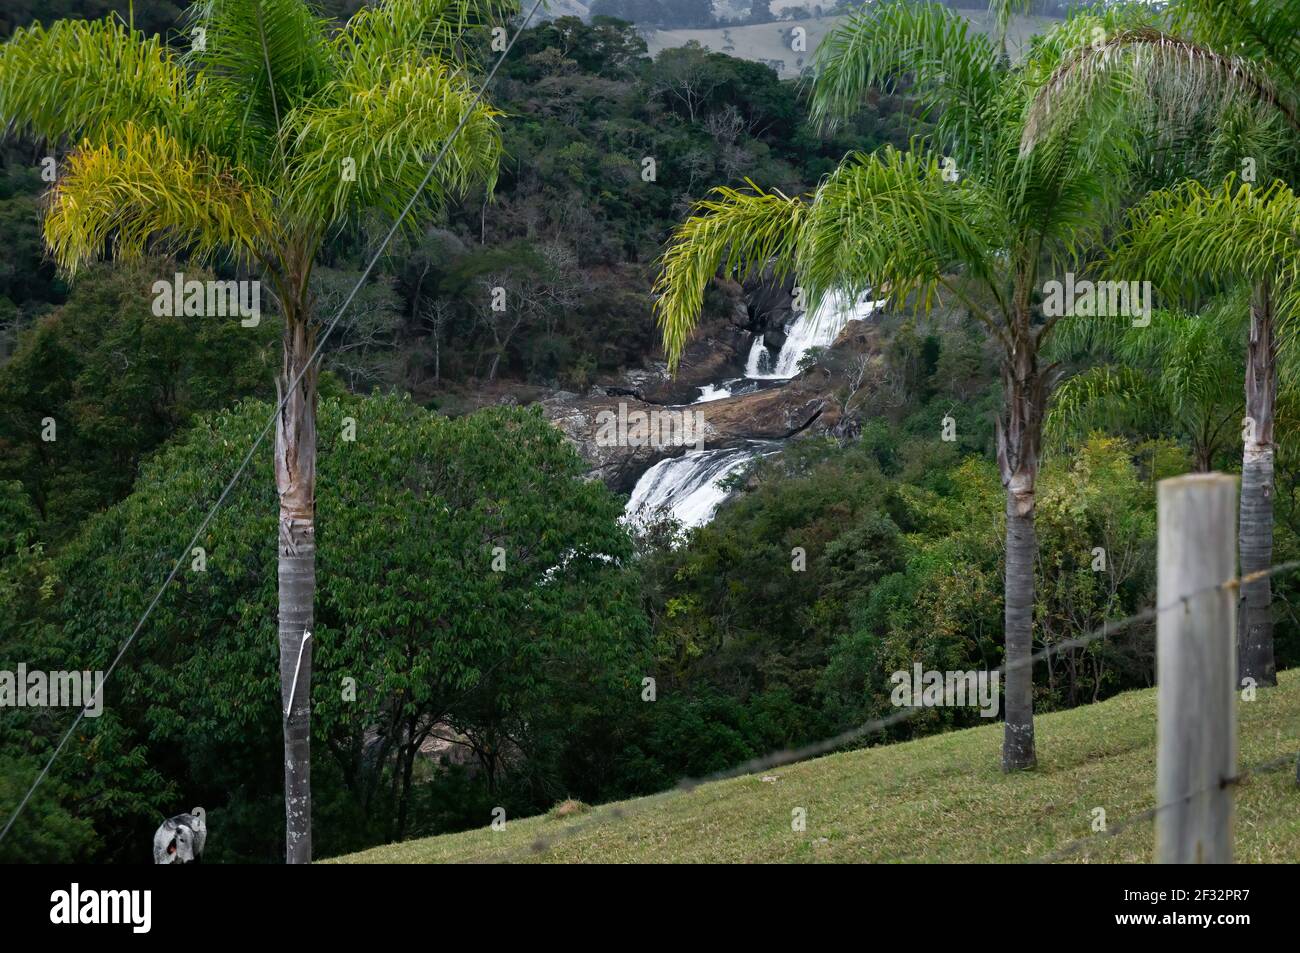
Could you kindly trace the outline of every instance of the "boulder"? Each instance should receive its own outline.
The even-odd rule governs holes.
[[[663,406],[625,395],[590,397],[556,396],[541,403],[545,415],[573,441],[590,467],[589,476],[621,492],[628,492],[642,473],[657,461],[685,453],[688,449],[736,446],[751,440],[781,440],[801,433],[829,433],[839,421],[839,404],[829,393],[827,376],[814,370],[788,383],[701,404]],[[637,428],[637,421],[650,422],[649,433]]]

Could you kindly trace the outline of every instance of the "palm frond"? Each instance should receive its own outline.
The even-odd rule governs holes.
[[[1300,130],[1294,102],[1276,87],[1259,64],[1196,43],[1184,37],[1145,26],[1105,35],[1101,42],[1078,46],[1039,88],[1027,114],[1022,137],[1022,152],[1032,151],[1060,123],[1075,124],[1097,108],[1114,111],[1117,102],[1156,104],[1161,122],[1172,126],[1189,124],[1194,117],[1220,113],[1233,105],[1246,105],[1280,113],[1292,128]]]
[[[223,252],[246,258],[256,255],[261,244],[275,235],[277,228],[268,197],[243,185],[201,157],[190,154],[163,129],[143,129],[127,122],[108,140],[86,141],[72,153],[52,192],[44,224],[45,241],[59,266],[72,275],[83,265],[109,255],[124,260],[138,259],[147,249],[166,253],[185,248],[201,261]]]
[[[1156,310],[1148,327],[1134,327],[1111,318],[1077,319],[1073,323],[1087,328],[1082,335],[1073,327],[1053,345],[1059,358],[1069,335],[1087,351],[1105,360],[1066,380],[1056,391],[1044,426],[1050,443],[1058,447],[1080,439],[1093,430],[1138,427],[1185,433],[1198,456],[1211,456],[1228,422],[1234,420],[1243,401],[1242,380],[1244,314],[1241,295],[1233,292],[1200,314],[1166,310]]]
[[[888,146],[873,155],[852,154],[818,187],[808,210],[797,253],[800,281],[810,292],[810,307],[815,307],[825,293],[834,288],[855,296],[873,287],[880,298],[899,304],[916,295],[915,305],[927,308],[930,295],[944,276],[957,272],[992,286],[995,278],[990,266],[1004,236],[998,233],[987,194],[974,177],[949,181],[938,157],[920,151],[902,152]]]
[[[518,0],[381,0],[359,10],[330,42],[332,48],[356,81],[373,83],[381,80],[385,69],[404,62],[412,56],[437,58],[445,62],[462,61],[466,53],[465,38],[474,31],[490,25],[507,23],[519,10]]]
[[[99,21],[58,20],[47,29],[38,24],[18,30],[0,49],[0,122],[16,133],[31,133],[51,141],[84,136],[97,137],[115,125],[129,120],[143,127],[173,127],[185,110],[187,78],[185,69],[158,36],[147,38],[113,16]]]
[[[700,315],[706,286],[719,271],[742,278],[761,273],[770,266],[778,280],[793,272],[796,250],[806,214],[806,205],[801,199],[788,197],[778,191],[765,192],[751,182],[745,191],[719,186],[695,206],[693,215],[674,230],[673,236],[660,261],[660,273],[654,288],[656,317],[670,365],[675,368]]]
[[[294,109],[312,100],[334,76],[335,65],[326,41],[327,21],[317,17],[303,0],[201,0],[185,12],[188,28],[205,30],[203,44],[193,44],[183,58],[188,66],[203,76],[207,91],[206,107],[214,113],[225,132],[225,144],[208,143],[215,150],[224,147],[237,150],[237,158],[246,165],[282,163],[283,158],[278,137],[283,121]]]
[[[973,145],[982,138],[987,111],[991,106],[999,83],[999,55],[986,36],[973,30],[966,18],[938,4],[885,0],[854,12],[823,39],[814,56],[810,114],[814,121],[825,125],[859,110],[869,90],[893,91],[910,80],[909,91],[936,120],[938,135],[945,146],[960,150],[966,160]]]
[[[1279,77],[1279,84],[1300,93],[1300,5],[1288,2],[1259,2],[1255,0],[1176,0],[1169,11],[1177,28],[1199,42],[1223,50],[1231,50],[1236,55],[1265,65],[1269,72]]]
[[[999,48],[1003,55],[1009,57],[1007,41],[1010,23],[1014,15],[1028,15],[1034,0],[988,0],[988,12],[993,21]]]
[[[1048,446],[1061,448],[1095,430],[1106,429],[1113,430],[1145,422],[1160,413],[1163,403],[1150,378],[1144,371],[1133,367],[1098,365],[1067,379],[1055,389],[1044,423],[1044,439]]]
[[[1168,295],[1190,301],[1240,282],[1274,281],[1281,291],[1295,287],[1300,270],[1300,198],[1278,180],[1261,191],[1230,176],[1214,190],[1194,181],[1152,193],[1130,212],[1129,225],[1118,237],[1106,271],[1120,280],[1150,280]]]
[[[289,205],[311,216],[319,215],[333,223],[363,207],[377,209],[394,218],[422,181],[432,157],[450,140],[450,147],[423,197],[430,209],[481,184],[492,190],[502,146],[497,110],[481,103],[474,107],[475,91],[463,74],[442,62],[412,55],[402,62],[389,64],[384,81],[371,86],[351,76],[334,84],[314,103],[299,109],[285,121],[291,156]],[[469,114],[464,126],[453,140],[451,136],[461,118]]]

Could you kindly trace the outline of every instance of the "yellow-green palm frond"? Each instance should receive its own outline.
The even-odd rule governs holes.
[[[338,82],[315,102],[297,111],[285,121],[292,157],[289,188],[289,204],[308,216],[335,223],[361,207],[373,208],[395,217],[421,183],[433,158],[449,140],[450,145],[423,198],[430,207],[437,207],[450,197],[463,195],[478,184],[492,190],[502,147],[498,111],[480,102],[475,106],[475,91],[462,73],[438,60],[410,57],[389,67],[385,80],[373,86],[350,79]],[[452,133],[466,114],[469,118],[453,140]]]
[[[1159,368],[1158,385],[1175,413],[1182,415],[1201,415],[1213,408],[1234,407],[1244,399],[1242,383],[1245,332],[1249,312],[1246,308],[1230,309],[1209,308],[1199,315],[1171,312],[1163,322],[1160,315],[1153,316],[1152,325],[1156,330],[1155,338],[1132,352],[1122,347],[1118,354],[1123,361],[1130,352],[1138,359],[1145,357],[1146,366]],[[1146,329],[1130,327],[1126,329],[1125,344]]]
[[[938,4],[888,0],[865,6],[831,31],[819,45],[813,61],[814,76],[810,112],[813,120],[824,124],[855,113],[871,89],[890,91],[910,76],[909,91],[935,119],[940,140],[963,151],[982,138],[1000,81],[999,55],[986,36],[973,30],[966,18]]]
[[[1190,300],[1240,282],[1274,281],[1285,300],[1300,275],[1300,199],[1281,181],[1259,190],[1230,176],[1213,190],[1191,180],[1174,188],[1153,192],[1131,210],[1128,227],[1119,236],[1106,271],[1120,280],[1150,280],[1168,294]]]
[[[1239,416],[1243,401],[1242,368],[1247,311],[1243,296],[1235,290],[1198,315],[1172,310],[1156,310],[1148,327],[1134,327],[1113,317],[1078,318],[1066,324],[1066,333],[1049,347],[1049,357],[1064,357],[1081,349],[1106,360],[1064,381],[1056,390],[1044,425],[1048,444],[1058,448],[1082,438],[1095,429],[1133,428],[1184,433],[1199,457],[1211,457]]]
[[[94,138],[128,119],[140,126],[174,127],[185,111],[187,71],[158,36],[147,38],[114,16],[95,22],[59,20],[47,29],[38,24],[18,30],[0,49],[0,123],[19,133],[29,132],[50,140],[88,136]]]
[[[758,274],[770,267],[779,280],[794,270],[795,253],[806,214],[806,203],[776,191],[765,192],[750,181],[746,190],[718,187],[694,207],[694,214],[675,229],[669,245],[660,260],[661,271],[654,287],[656,317],[670,365],[675,368],[700,315],[705,289],[718,271],[741,278]]]
[[[45,241],[58,264],[69,273],[108,254],[123,260],[138,259],[147,249],[166,253],[185,247],[200,261],[224,252],[240,257],[251,257],[276,228],[267,196],[246,187],[204,159],[192,155],[163,130],[141,128],[127,122],[107,140],[86,141],[69,155],[67,164],[52,191],[44,225]]]
[[[435,57],[445,62],[462,60],[465,52],[464,39],[473,31],[492,24],[504,24],[520,10],[518,0],[380,0],[357,12],[331,41],[332,48],[356,81],[373,83],[383,79],[385,70],[402,64],[411,57]]]
[[[873,287],[878,298],[900,304],[915,294],[917,307],[928,306],[929,296],[944,276],[958,272],[992,286],[994,279],[991,269],[1001,243],[994,205],[977,180],[957,174],[957,181],[950,181],[952,169],[941,164],[938,157],[916,150],[904,153],[889,146],[875,153],[851,155],[816,190],[806,217],[797,254],[800,283],[808,289],[812,308],[831,288],[855,295]]]

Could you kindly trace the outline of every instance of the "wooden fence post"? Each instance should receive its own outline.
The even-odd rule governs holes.
[[[1157,805],[1163,806],[1155,818],[1155,860],[1160,863],[1231,863],[1233,847],[1233,794],[1225,782],[1236,773],[1236,587],[1215,588],[1236,578],[1237,477],[1214,473],[1188,475],[1161,481],[1158,487],[1158,591],[1157,650],[1158,714]]]

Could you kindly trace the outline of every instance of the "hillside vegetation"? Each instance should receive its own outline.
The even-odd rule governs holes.
[[[1153,822],[1123,823],[1155,806],[1155,689],[1127,692],[1103,702],[1038,718],[1039,770],[1005,776],[996,766],[1002,726],[997,723],[903,743],[838,754],[770,771],[601,807],[563,818],[550,815],[508,822],[499,833],[487,828],[386,846],[338,858],[343,863],[410,863],[502,861],[591,862],[1015,862],[1042,859],[1060,850],[1068,861],[1148,862],[1153,852]],[[1236,859],[1241,862],[1288,862],[1300,854],[1300,791],[1290,766],[1253,776],[1237,788]],[[1239,763],[1247,767],[1274,760],[1300,749],[1300,671],[1280,672],[1278,688],[1261,691],[1254,702],[1239,704]],[[1092,834],[1093,810],[1103,807],[1112,837],[1097,837],[1068,855],[1063,848]],[[806,807],[807,832],[791,831],[791,811]],[[545,850],[533,849],[539,838],[550,842]]]

